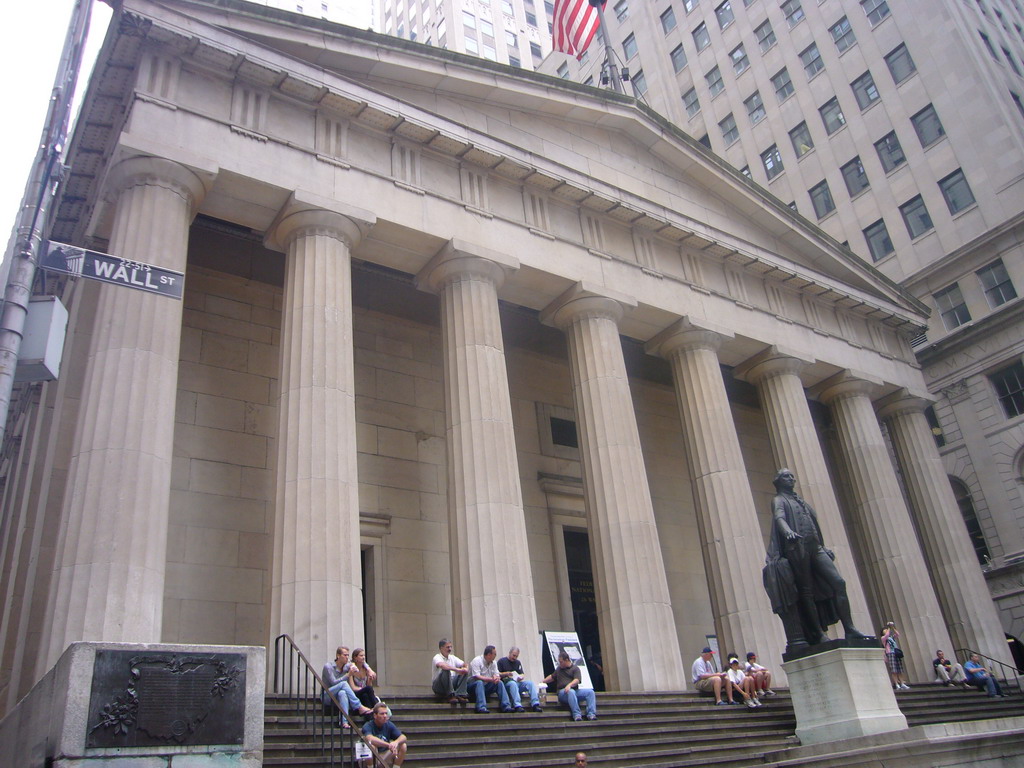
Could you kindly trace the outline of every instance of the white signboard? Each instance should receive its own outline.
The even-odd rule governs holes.
[[[565,651],[574,664],[579,667],[581,676],[580,688],[587,689],[593,689],[593,685],[588,667],[582,651],[582,646],[576,632],[561,632],[543,631],[544,642],[556,670],[559,666],[558,659],[560,652]]]

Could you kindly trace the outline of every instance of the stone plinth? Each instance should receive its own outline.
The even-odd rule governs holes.
[[[169,768],[173,765],[201,768],[232,765],[238,768],[258,768],[262,763],[266,651],[262,647],[73,642],[60,659],[0,723],[0,765],[27,768],[91,766],[98,768]],[[179,677],[198,675],[194,664],[214,657],[230,658],[229,668],[216,671],[217,687],[208,697],[210,724],[203,722],[192,733],[180,718],[198,718],[196,711],[170,705],[162,720],[153,716],[154,691],[167,692],[161,700],[171,702],[197,698],[187,680],[178,691],[166,669],[154,671],[157,683],[146,685],[147,668],[171,658],[183,660]],[[131,654],[141,669],[138,679],[125,674],[123,690],[111,700],[110,691],[101,692],[103,679],[117,683],[120,677],[98,674],[98,654]],[[96,746],[98,730],[124,734],[113,726],[100,723],[104,713],[123,722],[127,734],[116,737],[145,744],[148,734],[141,729],[160,734],[146,746]],[[211,743],[224,733],[232,734],[232,744]],[[221,703],[229,698],[236,703],[228,708]],[[217,729],[212,735],[206,731],[207,727]]]
[[[783,663],[788,679],[797,723],[796,734],[803,744],[813,744],[907,729],[907,721],[897,705],[894,691],[889,684],[882,648],[858,648],[844,647]]]

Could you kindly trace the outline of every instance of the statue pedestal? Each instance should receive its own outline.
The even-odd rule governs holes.
[[[787,675],[797,722],[796,735],[805,745],[907,729],[906,718],[897,706],[895,694],[890,684],[881,648],[839,647],[834,649],[784,662],[782,666]]]

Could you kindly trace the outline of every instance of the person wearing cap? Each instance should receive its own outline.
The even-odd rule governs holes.
[[[735,703],[733,699],[733,691],[738,692],[742,697],[745,704],[751,709],[762,706],[754,691],[754,678],[747,676],[741,667],[739,658],[733,655],[729,660],[729,666],[726,672],[726,678],[728,685],[728,698],[731,703]]]
[[[715,705],[724,705],[722,698],[722,690],[726,678],[725,673],[716,671],[712,660],[714,653],[710,647],[704,647],[700,655],[694,662],[691,669],[691,678],[695,688],[702,693],[715,695]]]
[[[757,662],[757,654],[749,651],[746,655],[746,664],[744,670],[746,674],[754,679],[754,686],[755,694],[767,696],[775,696],[774,691],[770,689],[771,681],[771,673],[768,669]]]

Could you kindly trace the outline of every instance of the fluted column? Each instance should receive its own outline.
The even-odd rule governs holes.
[[[648,351],[666,358],[671,366],[695,498],[704,561],[720,648],[737,652],[754,651],[761,657],[778,660],[786,642],[781,622],[773,613],[763,585],[762,570],[765,547],[717,354],[720,343],[731,336],[727,331],[697,325],[683,318],[648,342]]]
[[[514,645],[520,646],[524,668],[538,675],[542,665],[536,640],[538,629],[529,550],[520,484],[510,396],[498,306],[498,290],[508,272],[518,268],[518,261],[453,240],[421,271],[416,284],[440,295],[443,340],[447,430],[449,530],[454,636],[468,657],[482,652],[486,644],[494,644],[502,654]]]
[[[818,386],[819,396],[832,410],[840,450],[851,488],[853,523],[862,531],[859,537],[863,567],[869,571],[875,605],[882,611],[881,621],[894,621],[901,634],[907,669],[912,679],[923,682],[933,679],[931,662],[935,648],[953,648],[927,569],[870,397],[875,385],[842,372]]]
[[[883,402],[878,412],[885,420],[901,471],[919,536],[928,564],[928,568],[949,633],[956,647],[969,648],[1008,664],[1012,662],[999,617],[979,565],[924,413],[929,401],[901,392]]]
[[[766,422],[776,468],[789,467],[797,477],[797,491],[816,511],[826,546],[836,554],[836,562],[847,583],[847,591],[854,623],[866,634],[872,634],[870,615],[852,551],[834,491],[800,374],[808,362],[774,348],[748,361],[737,369],[737,375],[756,385]]]
[[[41,672],[46,670],[71,642],[84,640],[158,642],[161,638],[167,539],[170,478],[182,312],[182,301],[117,286],[100,287],[82,392],[82,414],[72,450],[55,565],[56,571],[48,606],[48,649],[40,649]],[[151,157],[136,157],[118,164],[106,180],[111,194],[116,194],[116,211],[108,250],[116,256],[179,271],[185,271],[189,225],[205,188],[197,175],[179,164]]]
[[[271,639],[286,632],[314,664],[333,657],[334,648],[344,641],[351,646],[364,645],[357,465],[351,271],[351,252],[373,215],[359,210],[347,217],[331,210],[300,210],[283,216],[268,238],[270,243],[287,250],[282,322],[274,557],[271,591]]]
[[[681,690],[685,687],[677,634],[662,555],[617,324],[624,307],[617,301],[576,288],[565,293],[541,315],[566,333],[578,427],[600,634],[606,677],[613,691]]]

